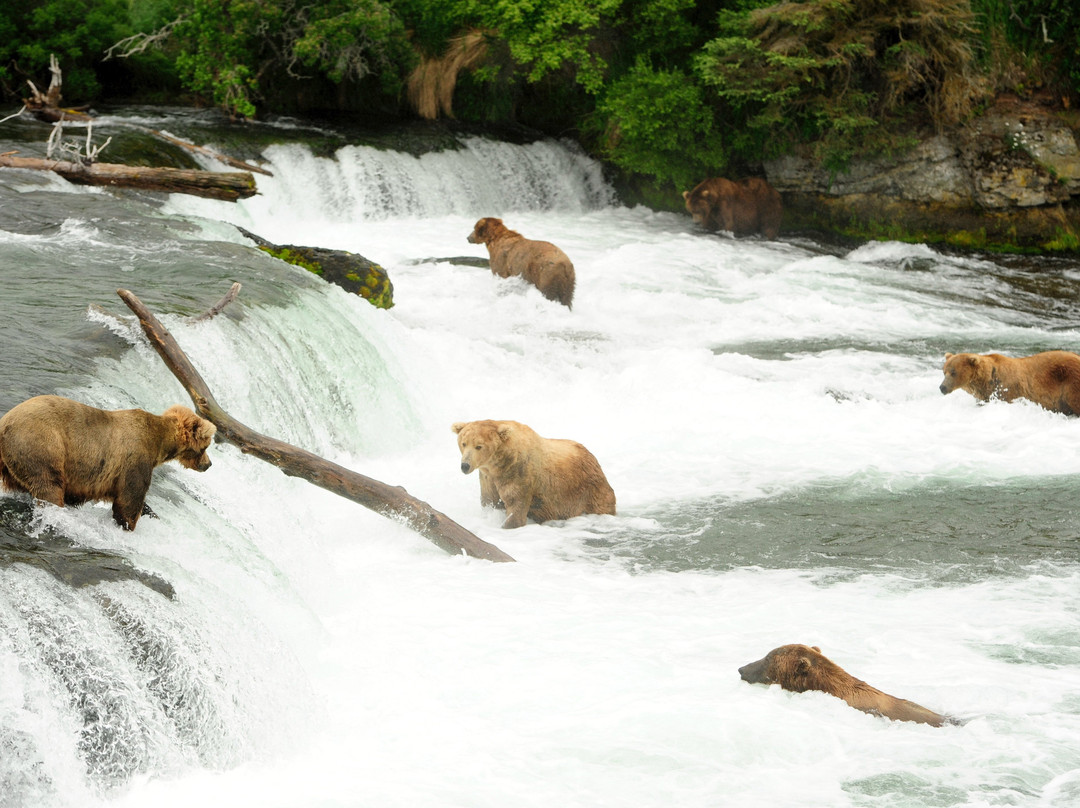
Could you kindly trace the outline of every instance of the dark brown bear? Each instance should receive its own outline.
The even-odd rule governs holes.
[[[477,221],[473,231],[466,239],[471,243],[484,243],[489,251],[491,272],[503,278],[520,276],[533,285],[547,298],[571,308],[574,293],[576,277],[573,264],[562,250],[549,242],[526,239],[521,234],[506,227],[501,219],[488,217]]]
[[[45,394],[22,402],[0,418],[0,480],[7,489],[31,494],[34,498],[61,506],[76,505],[89,501],[111,501],[114,520],[125,530],[133,530],[143,510],[154,467],[174,459],[190,470],[205,471],[212,463],[205,453],[217,428],[184,406],[173,406],[160,416],[139,409],[105,411],[62,397]]]
[[[749,683],[778,684],[784,689],[795,692],[821,691],[842,699],[855,709],[896,720],[911,721],[939,727],[954,721],[912,702],[891,696],[854,677],[823,655],[819,648],[798,644],[779,646],[762,659],[739,668],[740,677]]]
[[[683,192],[686,208],[696,223],[709,230],[730,231],[736,237],[759,233],[772,240],[778,235],[782,216],[782,202],[779,192],[762,178],[747,178],[737,182],[718,177],[704,180],[691,191]]]
[[[944,395],[963,388],[978,400],[985,401],[995,398],[1008,402],[1021,398],[1030,400],[1048,410],[1072,416],[1080,415],[1080,355],[1064,351],[1048,351],[1024,357],[1009,357],[998,354],[945,353],[944,378],[939,389]]]

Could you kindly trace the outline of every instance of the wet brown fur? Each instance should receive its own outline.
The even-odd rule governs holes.
[[[764,179],[754,177],[736,181],[718,177],[704,180],[691,191],[683,191],[686,208],[696,223],[709,230],[731,231],[737,237],[760,233],[770,239],[777,237],[782,219],[782,202],[779,192]]]
[[[20,403],[0,418],[0,480],[8,490],[28,493],[40,500],[61,506],[81,504],[88,501],[112,501],[114,520],[124,529],[133,530],[143,510],[154,467],[175,459],[188,469],[204,471],[212,464],[205,453],[217,428],[184,406],[175,405],[159,416],[139,409],[104,411],[60,396],[44,395]]]
[[[745,681],[757,684],[779,684],[783,689],[795,692],[821,691],[842,699],[851,706],[862,711],[896,720],[917,722],[939,727],[946,723],[954,723],[950,719],[912,702],[889,695],[854,677],[823,655],[818,647],[798,644],[779,646],[762,659],[739,668],[740,677]]]
[[[477,221],[473,231],[466,239],[471,243],[484,243],[488,249],[491,269],[494,274],[504,278],[520,276],[533,285],[547,298],[571,307],[574,293],[576,278],[574,267],[567,255],[558,247],[548,242],[527,239],[518,232],[508,229],[499,218],[486,217]]]
[[[1080,355],[1065,351],[1048,351],[1024,357],[1009,357],[997,354],[946,353],[943,368],[944,378],[939,388],[944,395],[958,389],[964,389],[977,399],[987,401],[993,398],[1009,402],[1021,398],[1029,400],[1048,410],[1072,416],[1080,415]]]
[[[503,528],[523,527],[529,517],[539,523],[549,520],[566,519],[588,513],[616,514],[615,495],[595,457],[581,444],[571,440],[543,438],[528,426],[514,421],[481,420],[453,423],[452,430],[458,437],[462,473],[479,470],[482,506],[498,507],[501,503],[507,513]]]

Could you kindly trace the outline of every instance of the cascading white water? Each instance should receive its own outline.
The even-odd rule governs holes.
[[[158,472],[150,498],[158,517],[122,534],[105,508],[39,509],[29,531],[73,537],[80,546],[116,553],[175,587],[173,601],[133,580],[72,590],[38,569],[0,568],[0,758],[0,804],[147,806],[709,806],[778,804],[803,806],[1070,805],[1080,798],[1080,635],[1076,527],[1069,494],[1080,464],[1076,422],[1023,404],[977,406],[967,395],[937,392],[943,350],[1028,350],[1077,343],[1078,318],[1026,302],[1015,277],[989,262],[944,257],[927,248],[877,244],[837,256],[808,243],[739,242],[694,231],[686,217],[615,206],[596,164],[558,144],[510,145],[470,139],[463,150],[416,157],[358,146],[318,159],[301,146],[272,147],[260,197],[235,205],[173,197],[159,215],[177,245],[145,244],[156,232],[103,236],[93,223],[33,242],[46,258],[80,240],[103,297],[119,284],[198,311],[239,278],[245,286],[232,313],[195,325],[172,313],[163,318],[227,410],[249,426],[406,489],[519,560],[501,565],[447,556],[402,526],[219,444],[206,475],[169,467]],[[460,474],[451,422],[485,417],[521,420],[547,436],[579,439],[597,455],[618,496],[619,514],[500,531],[500,514],[480,508],[477,478]],[[794,694],[741,683],[736,668],[789,641],[816,644],[855,675],[891,693],[968,720],[941,730],[866,716],[823,694]],[[443,258],[485,255],[464,240],[477,217],[490,215],[566,249],[579,273],[573,311],[551,303],[523,283]],[[92,312],[88,319],[123,344],[64,392],[99,406],[163,409],[184,394],[132,325]],[[384,312],[255,251],[229,221],[275,242],[353,249],[388,268],[397,305]],[[123,269],[108,263],[118,237],[133,245]],[[1080,285],[1080,269],[1066,268],[1060,282]]]

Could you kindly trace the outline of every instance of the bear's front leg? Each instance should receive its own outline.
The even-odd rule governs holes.
[[[499,494],[505,506],[507,516],[502,525],[504,529],[520,528],[527,523],[529,509],[533,499],[533,493],[531,489],[516,486],[510,487],[504,486],[499,488]]]
[[[147,463],[128,469],[118,482],[118,486],[113,499],[113,518],[124,530],[133,531],[140,517],[144,513],[145,500],[152,478],[152,466]]]
[[[481,492],[481,503],[482,507],[490,507],[497,508],[502,504],[497,487],[492,479],[491,475],[481,468],[478,472]]]

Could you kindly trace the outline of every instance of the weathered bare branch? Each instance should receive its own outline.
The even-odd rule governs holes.
[[[107,61],[115,57],[120,58],[126,58],[143,52],[152,47],[158,47],[170,37],[173,31],[186,17],[182,16],[149,33],[138,33],[123,39],[115,43],[107,49],[103,60]]]
[[[193,318],[192,322],[199,322],[210,319],[217,315],[228,305],[235,300],[239,293],[242,285],[238,282],[234,282],[229,291],[225,294],[221,300],[205,312]]]
[[[219,161],[237,168],[269,176],[273,176],[272,172],[258,166],[225,155],[203,146],[199,146],[171,135],[163,131],[136,127],[161,139],[194,152],[204,154]]]

